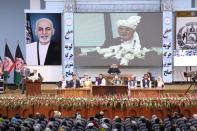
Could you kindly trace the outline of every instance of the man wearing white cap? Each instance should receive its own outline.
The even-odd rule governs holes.
[[[118,20],[117,23],[119,37],[115,38],[113,38],[113,39],[109,41],[105,41],[104,45],[102,46],[106,47],[115,46],[119,45],[126,46],[131,49],[136,50],[140,50],[141,46],[139,37],[137,31],[136,33],[136,29],[138,25],[140,22],[141,17],[139,16],[132,16],[130,17],[126,20]]]

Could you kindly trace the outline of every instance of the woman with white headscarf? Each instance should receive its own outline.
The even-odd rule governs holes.
[[[164,88],[164,83],[160,75],[159,77],[158,75],[156,83],[156,87],[160,88]]]

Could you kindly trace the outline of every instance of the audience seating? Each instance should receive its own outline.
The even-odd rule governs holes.
[[[25,130],[32,131],[139,131],[172,131],[176,130],[187,131],[195,131],[197,127],[197,116],[195,113],[192,118],[187,118],[183,116],[184,115],[178,113],[174,113],[172,117],[169,113],[167,117],[163,121],[155,115],[153,115],[151,120],[148,119],[142,116],[138,117],[132,116],[133,117],[128,117],[124,119],[117,116],[113,119],[107,118],[102,114],[96,114],[95,117],[91,117],[87,120],[82,118],[83,117],[79,114],[75,114],[77,115],[73,118],[62,118],[55,116],[52,117],[47,120],[42,114],[38,114],[40,115],[34,117],[30,114],[28,118],[20,118],[19,114],[10,119],[5,116],[0,115],[0,130],[5,131],[21,131]]]

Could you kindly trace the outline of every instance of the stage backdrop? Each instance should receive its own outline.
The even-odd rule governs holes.
[[[113,63],[124,66],[147,66],[158,67],[162,65],[162,14],[160,13],[74,13],[74,33],[75,55],[75,66],[107,66]],[[122,47],[120,42],[119,45],[115,44],[115,40],[117,40],[119,36],[118,32],[117,21],[120,20],[128,20],[132,16],[136,16],[136,15],[142,18],[137,26],[136,31],[138,36],[137,40],[134,40],[133,45],[141,44],[141,48],[138,52],[123,46]]]

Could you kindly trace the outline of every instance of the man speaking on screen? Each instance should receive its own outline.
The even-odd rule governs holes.
[[[118,20],[117,23],[119,37],[115,38],[113,38],[113,39],[109,41],[105,41],[104,45],[102,46],[105,47],[115,46],[119,45],[126,46],[135,50],[140,50],[141,46],[139,37],[137,31],[136,33],[136,29],[138,25],[140,22],[141,16],[132,16],[130,17],[126,20]]]
[[[118,60],[120,60],[120,65],[128,65],[129,62],[132,58],[133,60],[135,56],[141,56],[141,54],[139,54],[141,49],[141,46],[139,36],[136,30],[137,27],[140,22],[141,16],[132,16],[125,20],[118,20],[117,23],[119,37],[115,38],[112,39],[104,42],[103,48],[98,47],[97,50],[97,51],[99,54],[103,54],[104,58],[115,58]]]
[[[55,32],[55,29],[51,20],[47,18],[41,18],[36,21],[35,33],[38,38],[38,41],[26,45],[26,55],[27,65],[60,65],[61,63],[61,45],[52,41],[51,39]]]

